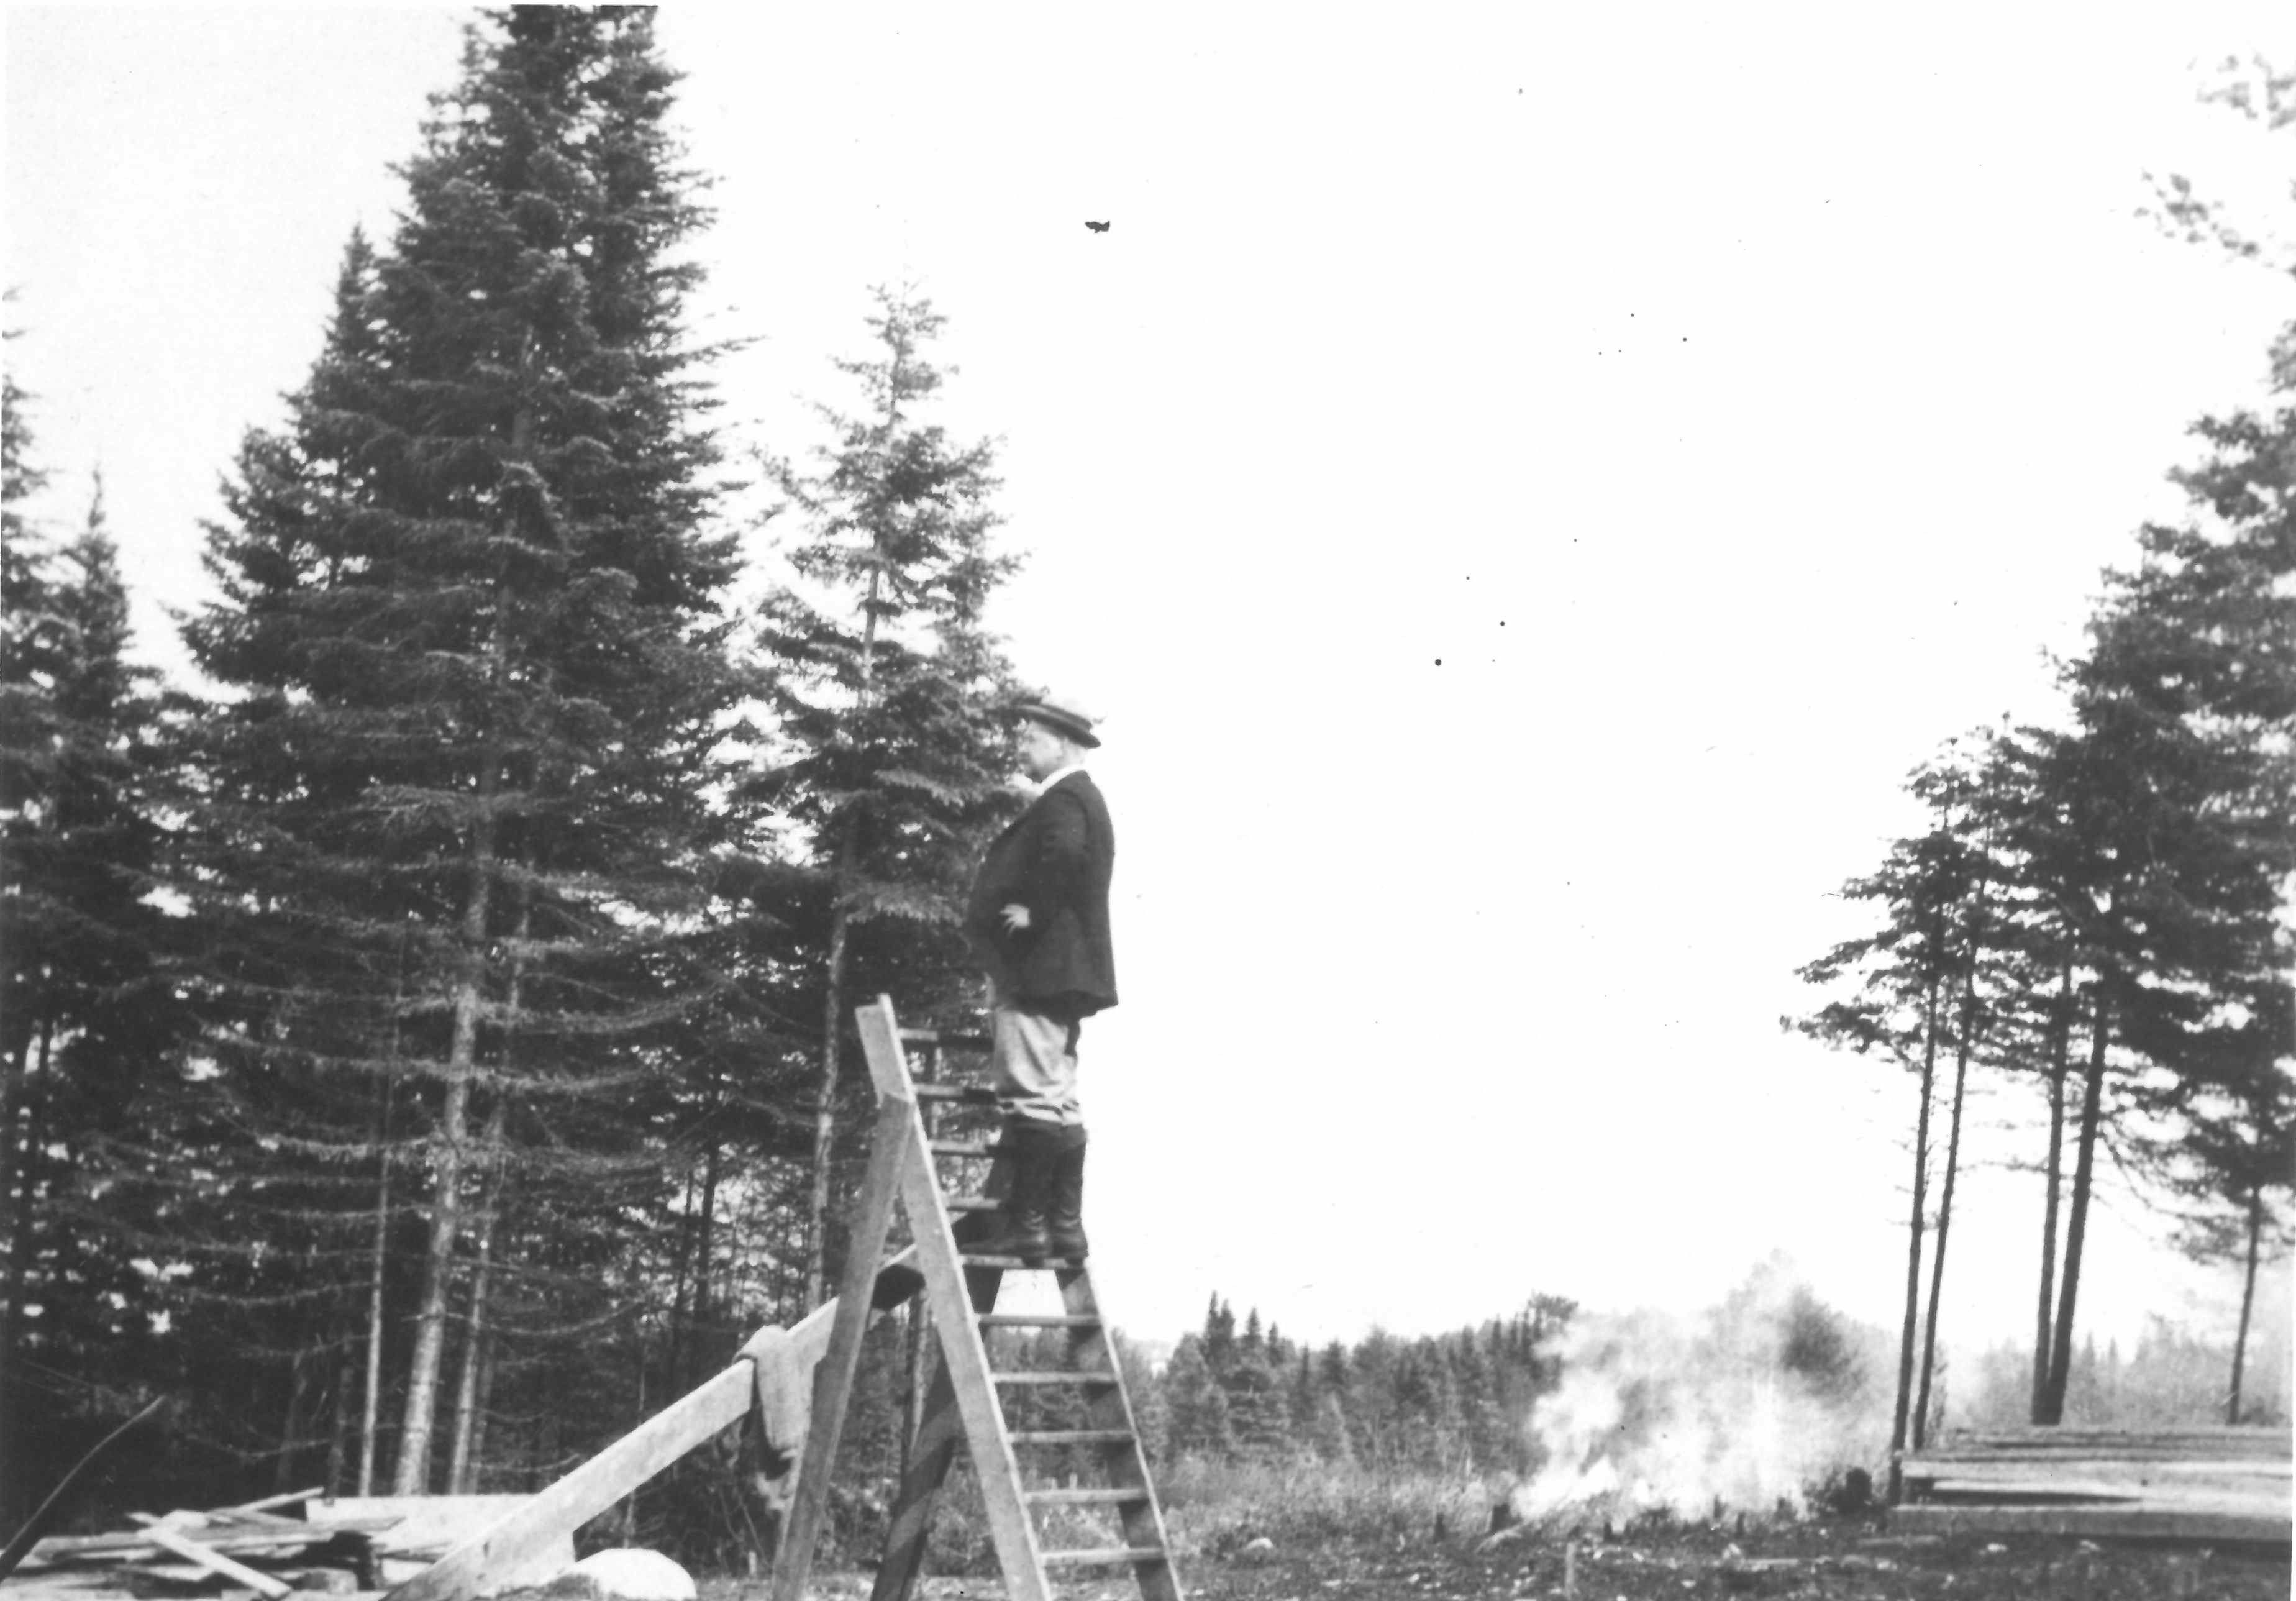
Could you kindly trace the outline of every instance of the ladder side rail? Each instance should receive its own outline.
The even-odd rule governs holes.
[[[1053,1601],[1031,1521],[1021,1493],[1018,1465],[1002,1416],[967,1281],[913,1097],[907,1116],[922,1160],[902,1164],[901,1191],[949,1378],[955,1394],[1010,1601]],[[882,995],[873,1004],[857,1009],[865,1055],[882,1093],[900,1094],[910,1084],[891,1001]]]
[[[871,1307],[871,1293],[890,1226],[901,1168],[919,1154],[913,1143],[915,1104],[890,1097],[882,1100],[872,1143],[872,1154],[849,1238],[832,1328],[824,1354],[812,1372],[812,1406],[794,1505],[776,1556],[774,1601],[803,1601]]]
[[[1077,1268],[1058,1271],[1056,1277],[1068,1315],[1094,1318],[1092,1326],[1077,1325],[1070,1338],[1070,1358],[1080,1367],[1086,1345],[1097,1341],[1106,1361],[1106,1383],[1092,1384],[1086,1392],[1086,1409],[1089,1425],[1096,1430],[1121,1430],[1128,1438],[1100,1447],[1105,1479],[1113,1487],[1138,1492],[1139,1498],[1120,1503],[1117,1510],[1126,1545],[1135,1549],[1154,1549],[1163,1555],[1134,1562],[1134,1572],[1144,1601],[1183,1601],[1182,1592],[1169,1557],[1169,1545],[1125,1381],[1112,1330],[1098,1304],[1087,1268]]]

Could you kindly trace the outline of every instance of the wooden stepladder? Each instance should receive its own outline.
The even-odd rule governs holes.
[[[775,1574],[774,1601],[799,1601],[804,1594],[873,1291],[882,1308],[893,1268],[914,1262],[941,1351],[894,1507],[872,1601],[906,1601],[921,1570],[937,1499],[961,1441],[969,1450],[1010,1601],[1053,1601],[1047,1570],[1131,1568],[1145,1601],[1182,1601],[1162,1521],[1115,1351],[1082,1262],[1050,1261],[1063,1302],[1060,1314],[996,1313],[998,1293],[1007,1272],[1030,1270],[1019,1259],[969,1254],[950,1217],[988,1210],[985,1197],[945,1195],[934,1157],[981,1158],[994,1154],[984,1142],[931,1138],[921,1102],[981,1099],[986,1091],[913,1081],[893,1006],[883,997],[857,1014],[879,1103],[870,1166],[854,1211],[846,1268],[827,1347],[815,1373],[811,1421]],[[1087,1427],[1019,1433],[1008,1426],[998,1390],[1063,1385],[1081,1392]],[[1115,1515],[1118,1543],[1051,1551],[1042,1548],[1032,1511],[1048,1507],[1103,1508]],[[1023,1449],[1086,1447],[1099,1459],[1106,1484],[1089,1488],[1029,1488],[1020,1464]],[[1004,1328],[1062,1331],[1067,1360],[1058,1368],[1027,1372],[992,1369],[986,1331]],[[898,1196],[914,1244],[887,1263],[884,1250]]]

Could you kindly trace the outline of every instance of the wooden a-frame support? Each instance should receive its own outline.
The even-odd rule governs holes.
[[[856,1013],[880,1102],[868,1170],[855,1210],[839,1295],[787,1330],[760,1329],[732,1365],[391,1592],[391,1601],[470,1601],[521,1577],[551,1546],[750,1413],[759,1393],[760,1370],[810,1375],[810,1406],[794,1499],[782,1533],[774,1580],[774,1601],[800,1601],[806,1589],[873,1294],[895,1270],[921,1271],[942,1353],[893,1514],[872,1601],[905,1601],[921,1568],[935,1501],[961,1441],[969,1444],[1010,1601],[1053,1601],[1027,1500],[1110,1505],[1119,1512],[1125,1544],[1114,1549],[1049,1554],[1049,1560],[1081,1565],[1131,1564],[1146,1601],[1182,1601],[1130,1408],[1085,1269],[1074,1263],[1058,1271],[1065,1310],[1059,1318],[1006,1319],[1070,1328],[1074,1351],[1097,1340],[1105,1367],[1071,1377],[1086,1387],[1090,1429],[1035,1437],[1042,1443],[1100,1445],[1111,1488],[1025,1493],[980,1333],[1008,1264],[966,1262],[957,1246],[890,998],[882,998]],[[916,1243],[881,1260],[897,1197]]]

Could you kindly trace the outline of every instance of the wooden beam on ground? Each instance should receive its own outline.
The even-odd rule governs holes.
[[[1951,1480],[1961,1482],[2012,1485],[2045,1484],[2062,1478],[2103,1479],[2130,1487],[2154,1486],[2245,1487],[2266,1492],[2285,1493],[2292,1480],[2291,1465],[2285,1462],[2180,1461],[2144,1461],[2066,1457],[2040,1459],[1961,1458],[1925,1457],[1906,1458],[1902,1466],[1907,1482]]]
[[[2290,1460],[2292,1437],[2287,1428],[2245,1426],[2136,1431],[2088,1428],[2039,1427],[1952,1435],[1910,1455],[1928,1457],[2005,1457],[2009,1455],[2107,1457],[2131,1459]]]
[[[144,1535],[152,1542],[209,1571],[245,1586],[275,1601],[292,1594],[293,1587],[274,1576],[247,1566],[164,1523],[155,1523],[143,1530]]]
[[[735,1362],[531,1498],[496,1524],[447,1553],[440,1560],[390,1592],[394,1601],[466,1601],[545,1553],[552,1541],[599,1515],[681,1457],[747,1415],[753,1390],[753,1364],[745,1358]],[[831,1301],[815,1310],[789,1331],[798,1362],[809,1368],[819,1361],[828,1344],[838,1303]],[[906,1263],[913,1247],[886,1264]]]
[[[2248,1511],[2208,1511],[2181,1507],[2107,1506],[2010,1507],[1915,1504],[1891,1509],[1889,1526],[1895,1532],[1944,1535],[2013,1534],[2123,1539],[2165,1539],[2287,1545],[2292,1536],[2289,1507],[2259,1505]]]

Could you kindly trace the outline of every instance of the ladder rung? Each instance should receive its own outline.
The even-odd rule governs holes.
[[[1135,1437],[1128,1429],[1085,1429],[1025,1432],[1014,1432],[1008,1436],[1013,1444],[1061,1445],[1111,1444],[1132,1442]]]
[[[997,1098],[993,1089],[984,1085],[915,1084],[911,1087],[915,1098],[924,1101],[959,1102],[992,1105],[996,1104]]]
[[[996,1268],[1004,1269],[1037,1270],[1067,1269],[1078,1265],[1073,1260],[1063,1257],[1048,1257],[1039,1263],[1028,1263],[1017,1256],[976,1254],[968,1252],[961,1255],[960,1261],[966,1266]]]
[[[901,1027],[898,1031],[904,1044],[922,1044],[965,1049],[986,1050],[991,1043],[988,1036],[973,1031],[922,1028]]]
[[[1095,1488],[1060,1489],[1024,1492],[1024,1498],[1030,1503],[1045,1505],[1116,1505],[1144,1503],[1152,1498],[1145,1487],[1126,1488]]]
[[[1000,1200],[982,1195],[944,1196],[944,1205],[952,1213],[963,1213],[998,1210],[1003,1204]]]
[[[980,1158],[993,1157],[998,1154],[998,1148],[995,1145],[977,1140],[934,1140],[929,1143],[933,1154]]]
[[[1001,1384],[1043,1385],[1065,1384],[1111,1384],[1117,1382],[1117,1375],[1104,1371],[1049,1370],[1046,1371],[1015,1371],[991,1374],[995,1382]]]
[[[1125,1547],[1044,1552],[1041,1560],[1046,1567],[1106,1565],[1168,1560],[1167,1552],[1155,1547]]]
[[[1075,1328],[1098,1328],[1102,1321],[1097,1316],[989,1313],[980,1316],[979,1321],[983,1327]]]

